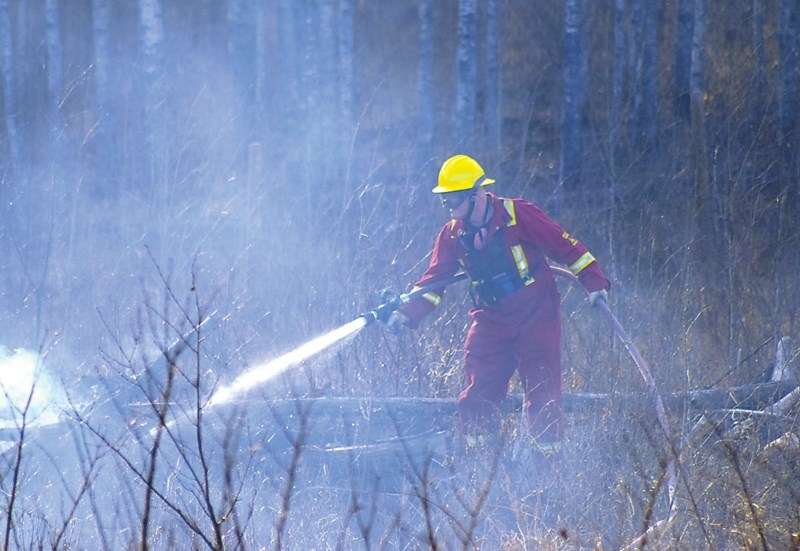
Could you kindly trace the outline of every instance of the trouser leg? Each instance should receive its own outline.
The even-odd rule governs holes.
[[[510,379],[514,370],[513,357],[508,335],[500,327],[475,320],[469,330],[465,345],[464,364],[466,380],[466,387],[459,395],[458,408],[461,431],[466,434],[499,434],[500,416],[499,406],[507,394]]]
[[[563,436],[563,397],[561,379],[560,317],[558,301],[544,301],[537,309],[536,315],[531,317],[524,326],[522,334],[515,343],[515,354],[519,362],[519,374],[526,397],[526,411],[528,424],[532,437],[543,442],[559,441]]]

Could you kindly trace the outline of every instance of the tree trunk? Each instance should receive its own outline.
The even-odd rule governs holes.
[[[560,169],[560,180],[569,193],[578,189],[582,164],[581,123],[584,96],[585,76],[581,37],[582,15],[581,0],[565,0],[565,30],[563,52],[563,88]]]
[[[60,106],[62,97],[63,81],[62,61],[63,55],[61,40],[59,9],[59,0],[47,0],[45,5],[47,54],[46,69],[48,80],[48,112],[50,124],[50,154],[51,166],[58,166],[66,161],[63,154],[63,147],[66,141]]]
[[[170,235],[168,225],[172,215],[170,208],[171,191],[167,168],[168,156],[167,123],[167,87],[163,56],[164,34],[161,4],[160,0],[139,0],[139,38],[141,53],[141,86],[143,127],[145,148],[144,155],[148,161],[145,166],[149,169],[149,174],[143,175],[149,180],[145,185],[151,190],[153,213],[153,217],[157,222],[159,235],[166,236]],[[164,242],[160,242],[154,250],[155,259],[161,265],[165,259]]]
[[[353,62],[354,50],[354,27],[353,0],[339,0],[338,23],[339,32],[338,37],[338,98],[339,112],[338,127],[335,131],[343,135],[345,139],[342,153],[347,155],[348,161],[350,154],[350,145],[353,141],[355,129],[354,124],[355,102],[355,79]]]
[[[458,15],[458,72],[456,98],[456,119],[454,127],[458,133],[456,141],[464,152],[472,152],[476,145],[475,134],[476,92],[477,68],[477,46],[476,42],[477,28],[477,0],[459,0]]]
[[[780,0],[779,45],[779,69],[778,88],[781,165],[780,193],[778,227],[778,245],[783,252],[774,269],[775,306],[776,310],[775,331],[777,337],[787,334],[793,334],[800,293],[795,285],[787,286],[786,281],[794,277],[798,256],[798,232],[797,225],[800,214],[797,174],[798,122],[798,49],[800,37],[798,29],[798,8],[795,0]]]
[[[767,99],[765,96],[767,88],[767,82],[766,78],[767,72],[766,47],[764,32],[765,20],[763,0],[753,0],[752,4],[753,16],[753,45],[754,61],[756,68],[755,94],[751,98],[751,104],[760,110],[752,114],[754,122],[762,119],[762,114],[764,107],[767,103]]]
[[[297,3],[290,0],[277,0],[277,49],[278,53],[276,82],[274,84],[276,101],[275,112],[283,114],[278,120],[279,128],[277,129],[280,135],[288,137],[286,143],[279,143],[283,153],[290,151],[296,144],[291,133],[298,123],[297,107],[299,103],[297,85],[299,78],[300,64],[298,58],[298,46],[296,40],[296,20],[294,16]]]
[[[24,144],[17,125],[18,115],[17,111],[16,76],[16,59],[14,47],[9,0],[0,0],[0,53],[2,57],[3,109],[2,117],[5,123],[5,128],[9,147],[8,151],[10,162],[8,167],[0,177],[13,179],[13,175],[24,163],[22,158]],[[6,190],[6,186],[0,186],[0,189]],[[4,205],[9,203],[4,200]]]
[[[274,32],[274,28],[271,17],[274,10],[274,6],[265,1],[257,3],[254,9],[255,26],[254,33],[254,65],[252,78],[254,87],[253,100],[258,118],[256,122],[252,138],[257,141],[262,141],[266,138],[263,133],[266,123],[267,117],[266,113],[268,105],[270,105],[270,91],[275,71],[272,66],[273,54],[276,48],[270,43],[270,39]]]
[[[315,72],[317,82],[315,86],[319,91],[319,102],[316,111],[313,115],[319,126],[319,151],[325,164],[329,167],[326,173],[330,181],[337,185],[341,180],[339,172],[340,163],[335,161],[340,151],[339,145],[342,139],[341,130],[338,126],[338,41],[334,34],[337,13],[332,2],[323,2],[319,7],[319,20],[318,24],[319,42],[317,68]],[[343,205],[347,203],[350,197],[342,197]]]
[[[94,137],[95,159],[94,163],[98,184],[92,187],[92,195],[99,198],[110,195],[114,196],[120,193],[121,182],[116,178],[112,178],[112,167],[118,166],[113,145],[117,142],[112,138],[117,134],[115,126],[116,120],[113,111],[111,33],[112,18],[110,0],[92,0],[92,17],[95,107],[95,115],[98,131]]]
[[[692,60],[693,28],[693,0],[678,0],[677,9],[677,23],[674,80],[674,115],[686,119],[690,119],[690,87]]]
[[[234,116],[236,133],[243,146],[237,151],[237,172],[243,175],[246,171],[248,146],[255,138],[255,129],[260,128],[263,117],[258,106],[255,102],[256,83],[255,79],[256,69],[254,61],[257,57],[255,17],[256,11],[252,2],[245,0],[229,0],[227,13],[228,53],[227,61],[230,71],[233,96],[231,103]]]
[[[711,187],[708,154],[708,142],[705,112],[705,80],[706,14],[706,0],[695,0],[693,29],[692,64],[690,85],[691,107],[691,156],[695,187],[695,200],[690,250],[693,267],[688,284],[692,289],[694,308],[704,313],[696,322],[694,331],[698,334],[711,333],[718,325],[716,316],[721,316],[724,306],[722,299],[725,289],[716,284],[720,276],[724,274],[724,251],[716,227],[717,217]]]
[[[798,42],[799,36],[797,14],[798,10],[796,0],[781,0],[780,5],[779,30],[779,99],[781,138],[781,149],[783,154],[784,182],[791,182],[794,178],[795,159],[797,154],[798,78]],[[793,188],[797,184],[792,182]]]
[[[500,104],[501,100],[500,93],[501,88],[500,37],[499,29],[501,18],[501,6],[499,0],[488,0],[486,23],[486,78],[485,82],[486,90],[485,94],[486,100],[485,114],[486,126],[486,144],[493,157],[500,156],[502,128],[501,108]]]
[[[321,121],[317,118],[322,104],[321,76],[319,73],[320,65],[319,61],[322,49],[320,28],[321,14],[319,0],[310,0],[302,2],[294,2],[296,42],[299,54],[298,62],[300,70],[297,86],[298,94],[298,108],[300,115],[299,125],[294,128],[292,132],[301,134],[300,152],[319,152],[323,150],[324,136],[316,130]],[[306,185],[319,185],[321,181],[307,182]],[[316,166],[313,171],[323,171],[322,167]],[[323,161],[325,156],[318,156],[317,161]],[[303,163],[309,159],[307,155]]]
[[[642,114],[641,121],[642,125],[641,134],[646,149],[649,155],[658,155],[657,135],[658,122],[657,118],[658,90],[658,60],[657,55],[659,31],[658,12],[658,0],[647,0],[644,4],[644,19],[645,27],[644,45],[642,57]]]
[[[614,42],[610,108],[609,149],[611,161],[610,165],[613,173],[615,173],[617,158],[620,145],[620,138],[622,130],[622,115],[623,93],[625,70],[624,56],[627,34],[624,29],[626,0],[614,0]]]
[[[698,238],[702,236],[706,229],[703,225],[710,213],[710,206],[711,196],[709,184],[705,111],[704,59],[705,51],[705,0],[695,0],[695,6],[693,26],[691,77],[690,81],[692,137],[692,146],[693,166],[697,191],[696,199],[697,203],[696,215]]]
[[[629,103],[628,126],[628,140],[631,146],[631,155],[636,155],[641,149],[642,123],[641,117],[642,113],[643,53],[643,45],[645,41],[645,19],[644,14],[645,8],[643,2],[641,0],[630,2],[630,37],[628,43],[628,54],[627,58],[629,78]]]
[[[417,137],[419,148],[419,164],[423,164],[433,155],[434,116],[433,97],[434,99],[433,85],[434,31],[436,27],[434,17],[434,0],[420,0],[418,4],[419,42],[419,55],[417,75],[418,124]]]
[[[456,398],[390,397],[385,398],[367,397],[316,398],[282,399],[267,403],[263,401],[250,401],[247,409],[268,408],[281,413],[280,418],[288,418],[296,411],[309,411],[315,420],[323,418],[351,418],[359,412],[371,410],[374,415],[390,415],[398,419],[411,420],[421,415],[424,419],[440,419],[445,425],[457,406]],[[795,401],[799,392],[795,382],[784,381],[748,384],[734,387],[677,392],[664,396],[665,404],[671,414],[682,413],[691,410],[700,412],[731,409],[744,410],[760,410],[772,408],[780,404],[780,400]],[[607,409],[611,403],[619,403],[631,408],[650,408],[653,396],[644,391],[618,394],[600,393],[564,393],[564,413],[587,413]],[[521,409],[522,399],[521,395],[511,394],[500,405],[502,411],[517,411]]]

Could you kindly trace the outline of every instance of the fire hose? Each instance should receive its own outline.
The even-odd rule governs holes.
[[[673,442],[663,400],[650,371],[646,363],[628,334],[603,298],[599,297],[595,303],[608,318],[614,331],[624,345],[636,366],[647,387],[648,393],[653,398],[657,421],[665,439],[664,452],[667,458],[666,479],[671,504],[676,486],[675,455],[672,446]],[[557,275],[566,278],[575,283],[579,282],[578,278],[569,271],[562,268],[551,266],[551,270]]]

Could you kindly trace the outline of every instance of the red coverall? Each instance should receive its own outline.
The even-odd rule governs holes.
[[[503,258],[496,255],[490,261],[519,271],[516,289],[495,301],[476,298],[476,308],[469,313],[473,320],[466,339],[464,355],[466,388],[460,393],[458,407],[461,430],[467,434],[491,434],[499,428],[499,405],[506,396],[511,376],[517,369],[525,394],[528,425],[533,437],[541,442],[558,441],[563,436],[560,342],[560,296],[547,258],[568,266],[588,292],[609,288],[610,284],[595,259],[582,244],[572,237],[535,205],[525,199],[502,199],[486,192],[492,203],[492,215],[485,227],[489,236],[483,243],[495,243],[495,251],[504,250]],[[467,227],[462,220],[451,220],[441,230],[435,242],[429,266],[415,287],[422,287],[450,277],[463,266],[476,288],[481,278],[476,268],[486,265],[486,258],[480,258],[489,245],[476,252],[472,246],[475,229]],[[399,308],[415,326],[438,305],[444,289],[437,293],[428,293]]]

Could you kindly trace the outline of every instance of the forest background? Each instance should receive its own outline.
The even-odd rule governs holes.
[[[445,217],[429,193],[442,160],[458,152],[474,155],[498,182],[494,190],[503,196],[521,194],[538,203],[589,246],[613,278],[613,305],[636,336],[658,375],[674,387],[737,383],[764,376],[778,338],[795,335],[799,290],[793,283],[798,261],[797,233],[798,9],[792,1],[728,1],[558,2],[473,1],[421,2],[137,1],[0,2],[2,62],[0,143],[2,294],[0,321],[5,346],[46,349],[64,375],[82,375],[96,363],[95,353],[111,335],[133,334],[145,296],[158,296],[160,268],[184,291],[196,277],[209,307],[229,313],[226,349],[252,359],[274,354],[349,319],[374,303],[381,287],[404,289],[422,272],[434,235]],[[417,393],[439,392],[430,372],[448,350],[415,345],[416,337],[391,352],[391,379]],[[592,367],[580,349],[610,349],[611,336],[601,342],[568,346],[572,382],[594,389],[620,368],[614,359]],[[337,392],[353,392],[375,369],[373,359],[341,366]],[[386,347],[382,337],[372,337],[370,353]],[[436,338],[451,335],[433,323]],[[596,320],[585,331],[598,333]]]

